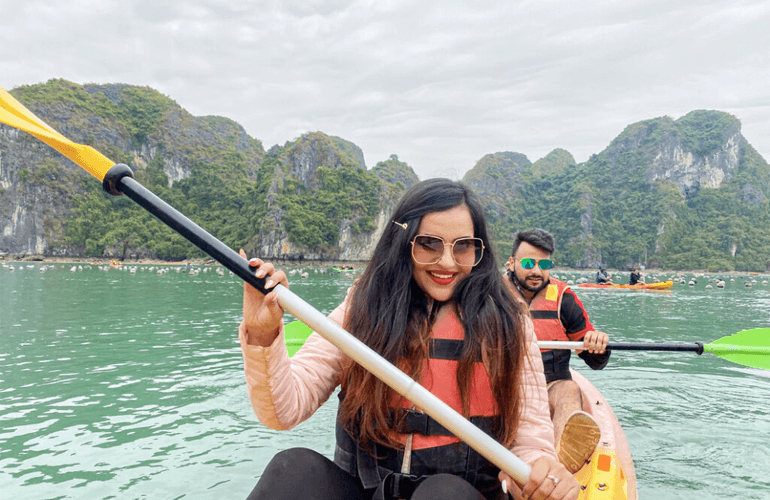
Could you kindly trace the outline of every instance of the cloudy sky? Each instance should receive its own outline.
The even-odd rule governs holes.
[[[770,159],[770,3],[766,0],[619,0],[615,1],[507,0],[481,1],[357,0],[0,0],[0,86],[7,89],[59,77],[78,83],[128,83],[156,88],[195,115],[221,115],[235,120],[267,147],[292,140],[307,131],[320,131],[352,141],[363,149],[368,168],[396,153],[424,179],[438,176],[461,178],[484,154],[515,150],[535,161],[557,147],[569,150],[579,163],[601,150],[631,122],[666,115],[676,119],[694,109],[719,109],[733,114],[743,122],[743,134],[766,159]]]

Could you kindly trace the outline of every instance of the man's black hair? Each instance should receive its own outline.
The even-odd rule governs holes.
[[[553,254],[555,247],[555,241],[553,236],[548,231],[538,228],[528,230],[518,231],[514,236],[514,241],[511,256],[515,255],[521,243],[524,242],[528,243],[550,254]]]

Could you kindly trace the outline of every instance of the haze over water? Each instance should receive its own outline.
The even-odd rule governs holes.
[[[271,456],[292,446],[309,446],[331,457],[336,401],[335,396],[310,419],[290,432],[271,431],[259,424],[248,402],[236,329],[241,317],[241,287],[237,278],[211,270],[194,275],[153,270],[124,271],[87,268],[70,272],[71,264],[57,264],[42,271],[15,263],[16,270],[0,269],[0,490],[4,499],[177,499],[246,498]],[[615,352],[607,369],[593,373],[573,356],[573,364],[602,391],[623,424],[634,456],[641,498],[770,499],[770,372],[738,366],[710,355],[697,356],[691,353]],[[707,280],[700,277],[697,286],[675,285],[671,293],[643,293],[577,289],[594,325],[618,341],[709,342],[732,333],[770,325],[770,288],[760,275],[750,289],[739,276],[724,289],[705,290]],[[289,276],[292,290],[326,314],[341,301],[354,276],[305,269],[310,277]]]

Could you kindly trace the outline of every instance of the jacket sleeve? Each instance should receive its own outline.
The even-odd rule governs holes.
[[[588,315],[582,303],[571,289],[567,289],[563,295],[562,304],[560,312],[560,318],[565,328],[567,335],[570,340],[579,341],[585,337],[586,333],[595,329],[589,320]],[[601,370],[607,365],[612,351],[608,350],[601,354],[591,353],[584,351],[577,355],[586,362],[588,366],[594,370]]]
[[[551,420],[546,386],[541,355],[537,344],[532,321],[527,317],[525,326],[527,351],[524,357],[522,384],[520,395],[523,399],[522,411],[517,436],[511,450],[522,460],[527,463],[531,463],[544,455],[557,459],[554,443],[554,428]]]
[[[560,320],[565,329],[565,332],[568,338],[573,341],[578,341],[582,340],[587,332],[595,329],[589,319],[588,314],[582,303],[572,290],[568,288],[563,293],[559,315]]]
[[[606,349],[604,353],[599,354],[595,353],[591,353],[587,351],[583,351],[577,355],[584,360],[587,365],[593,370],[600,370],[607,366],[611,353],[611,349]]]
[[[290,429],[307,419],[328,399],[340,382],[342,367],[345,356],[339,349],[317,333],[313,332],[302,347],[293,357],[289,358],[285,344],[283,326],[274,342],[266,348],[248,343],[245,326],[242,322],[239,328],[239,339],[242,349],[248,394],[255,413],[262,424],[272,429],[281,430]],[[340,325],[343,321],[347,302],[347,297],[345,302],[336,308],[328,317]]]

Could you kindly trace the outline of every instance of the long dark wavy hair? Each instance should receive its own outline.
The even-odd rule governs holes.
[[[485,248],[482,260],[456,287],[451,301],[458,310],[465,334],[465,346],[457,367],[457,380],[465,417],[469,417],[473,368],[476,360],[482,359],[489,374],[492,393],[500,422],[493,431],[497,440],[509,447],[513,442],[519,422],[521,370],[525,354],[524,337],[524,318],[526,313],[511,296],[503,282],[489,238],[483,207],[475,194],[464,183],[443,179],[431,179],[417,184],[408,190],[396,208],[375,249],[373,257],[352,290],[344,327],[367,345],[415,379],[420,380],[422,366],[429,356],[430,331],[440,307],[414,281],[410,242],[416,235],[423,215],[445,211],[461,205],[467,206],[473,220],[474,236],[483,239]],[[364,447],[379,443],[394,447],[400,446],[392,434],[389,409],[398,394],[356,363],[349,361],[343,373],[344,397],[340,403],[339,420],[348,433]]]

